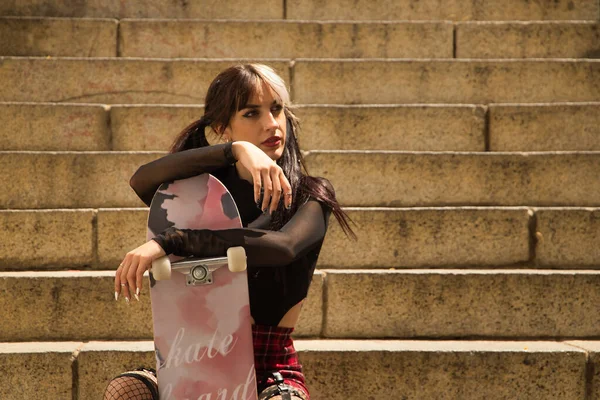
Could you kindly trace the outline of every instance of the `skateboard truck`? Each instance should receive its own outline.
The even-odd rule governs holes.
[[[162,257],[152,262],[152,267],[150,271],[153,275],[154,279],[158,281],[170,279],[172,270],[185,274],[187,286],[208,285],[213,283],[212,273],[220,267],[227,265],[232,272],[240,272],[247,269],[245,248],[241,247],[232,247],[227,250],[227,257],[209,258],[194,258],[178,261],[171,263],[167,256]]]

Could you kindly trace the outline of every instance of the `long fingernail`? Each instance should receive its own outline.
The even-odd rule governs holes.
[[[140,293],[140,288],[138,288],[140,287],[136,288],[136,295],[139,295]]]
[[[115,292],[115,301],[119,301],[118,300],[119,293],[117,292]]]
[[[260,200],[256,202],[256,204],[257,208],[261,209],[261,201]]]
[[[139,298],[140,297],[136,294],[134,294],[134,296],[138,302],[140,301]]]
[[[126,302],[129,306],[129,304],[130,301],[128,297],[125,297]]]
[[[266,214],[267,212],[267,208],[265,208],[262,210],[263,214]]]

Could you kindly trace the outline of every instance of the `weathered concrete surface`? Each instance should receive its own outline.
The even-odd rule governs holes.
[[[559,208],[555,209],[536,209],[537,229],[536,261],[541,267],[564,268],[595,268],[600,267],[600,209],[587,209]]]
[[[7,56],[49,56],[72,57],[117,57],[117,34],[118,20],[70,19],[0,17],[0,54]]]
[[[409,103],[476,104],[501,103],[528,103],[574,101],[600,101],[600,60],[519,60],[501,61],[479,60],[312,60],[297,60],[294,69],[293,97],[297,104],[386,104]]]
[[[308,168],[312,175],[326,177],[331,181],[342,204],[348,206],[456,206],[460,205],[539,206],[600,206],[600,181],[598,174],[600,167],[600,152],[576,153],[444,153],[312,151],[307,157]]]
[[[258,7],[256,3],[244,2],[233,0],[199,0],[191,1],[151,0],[142,2],[115,0],[63,0],[50,2],[46,0],[4,0],[0,5],[0,15],[62,17],[123,18],[192,18],[211,19],[216,18],[239,19],[281,19],[284,14],[282,0],[270,0],[262,1]]]
[[[504,0],[494,0],[485,2],[452,0],[448,1],[430,0],[413,0],[405,1],[389,0],[374,2],[367,0],[287,0],[287,18],[292,19],[317,20],[450,20],[458,21],[481,20],[598,20],[599,6],[595,0],[544,0],[540,1]]]
[[[37,342],[35,343],[0,343],[0,376],[2,376],[2,383],[0,387],[0,398],[9,400],[16,399],[72,399],[72,372],[73,356],[82,343],[65,342],[59,343]]]
[[[285,81],[289,83],[289,63],[279,60],[183,60],[135,59],[23,58],[0,57],[0,81],[6,83],[0,86],[0,97],[3,101],[34,102],[110,103],[115,104],[170,104],[202,104],[209,84],[223,70],[238,63],[255,62],[266,63],[279,72]]]
[[[600,58],[600,25],[596,22],[534,22],[512,23],[492,23],[479,22],[475,23],[458,23],[456,29],[456,58],[492,58],[496,59],[507,58]]]
[[[67,210],[0,210],[0,270],[13,270],[77,267],[84,265],[92,265],[94,256],[92,223],[94,216],[94,210],[79,209],[71,211]]]
[[[354,223],[352,227],[357,236],[357,241],[347,238],[338,223],[331,223],[325,241],[318,263],[319,267],[340,268],[401,268],[436,267],[499,266],[527,262],[529,258],[529,229],[530,211],[525,208],[471,208],[407,209],[382,208],[374,209],[363,209],[357,208],[345,209]]]
[[[104,107],[96,105],[60,105],[48,103],[44,104],[24,103],[0,103],[0,148],[4,150],[61,151],[101,151],[110,150],[110,134],[108,113]]]
[[[596,289],[600,281],[600,271],[508,270],[411,270],[407,271],[363,270],[325,270],[327,299],[324,337],[347,337],[368,338],[383,337],[406,338],[482,337],[489,338],[500,337],[531,338],[548,337],[597,337],[600,317],[596,311],[600,295]]]
[[[499,399],[583,399],[585,391],[585,351],[555,342],[521,342],[387,341],[306,341],[298,344],[300,359],[304,364],[307,381],[312,397],[319,399],[343,400],[352,399]]]
[[[187,126],[201,117],[204,111],[202,106],[169,106],[165,105],[145,106],[111,106],[110,115],[112,131],[112,145],[114,150],[121,151],[167,151],[170,147],[178,134]],[[210,131],[206,129],[207,137]]]
[[[299,137],[302,150],[394,150],[417,151],[485,151],[485,108],[480,106],[414,105],[374,106],[326,106],[300,106],[296,108],[296,115],[300,117],[302,127]]]
[[[114,273],[115,268],[111,271],[68,271],[46,272],[0,272],[0,305],[4,311],[3,327],[0,333],[0,341],[73,340],[132,340],[152,338],[152,320],[148,279],[144,277],[144,283],[139,302],[132,298],[129,306],[121,296],[116,303],[114,297]],[[323,274],[318,270],[314,277],[295,332],[298,337],[317,337],[321,334],[323,313]]]
[[[97,152],[78,153],[74,152],[0,152],[0,168],[11,173],[2,175],[0,182],[5,188],[0,197],[0,208],[25,209],[103,207],[138,207],[144,205],[129,185],[129,180],[139,166],[158,158],[165,153],[140,152],[136,153],[126,152],[111,153]]]
[[[324,23],[288,21],[267,22],[243,21],[125,20],[121,22],[119,43],[121,55],[125,57],[212,58],[385,58],[453,58],[453,25],[447,22],[350,23],[342,22],[328,22]]]
[[[565,103],[563,104],[551,104],[529,105],[525,104],[503,105],[489,105],[490,121],[490,151],[600,151],[600,103],[583,103],[579,104]]]

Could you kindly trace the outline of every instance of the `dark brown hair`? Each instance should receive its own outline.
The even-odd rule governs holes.
[[[282,79],[269,67],[259,64],[245,64],[231,67],[221,72],[209,86],[205,100],[203,116],[184,129],[176,138],[170,149],[171,153],[210,145],[204,132],[207,127],[212,128],[217,135],[221,135],[235,113],[244,108],[262,82],[270,86],[283,102],[287,125],[285,147],[282,155],[277,161],[291,185],[293,202],[290,210],[285,209],[282,201],[273,215],[270,228],[277,231],[294,215],[298,208],[312,197],[328,207],[336,217],[346,235],[356,237],[349,225],[349,219],[337,201],[333,189],[326,179],[309,176],[297,140],[297,133],[299,129],[299,121],[289,107],[289,95]]]

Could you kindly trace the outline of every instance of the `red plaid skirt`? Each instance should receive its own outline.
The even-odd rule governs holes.
[[[298,360],[297,354],[294,348],[291,336],[294,329],[270,326],[258,325],[252,325],[253,343],[258,392],[259,394],[266,388],[275,384],[274,379],[270,377],[269,372],[279,372],[282,376],[285,383],[305,393],[307,398],[309,394],[307,387],[305,385],[305,378],[302,372],[302,366]]]

